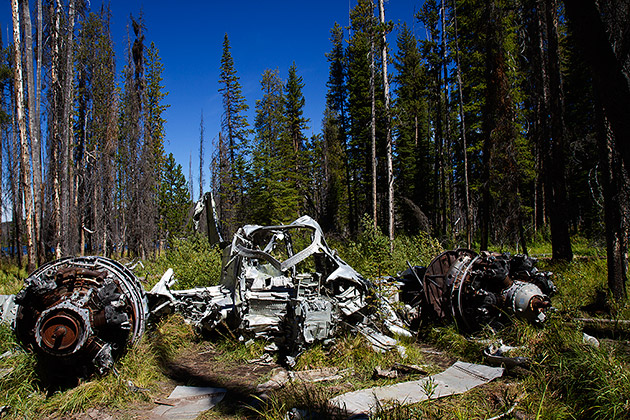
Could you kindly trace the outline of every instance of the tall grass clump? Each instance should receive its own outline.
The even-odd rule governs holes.
[[[0,262],[0,294],[16,294],[23,286],[23,280],[28,277],[28,273],[25,268],[19,267],[17,265],[6,262]]]
[[[139,277],[146,277],[148,285],[151,286],[156,283],[168,268],[172,268],[178,281],[173,287],[177,289],[187,289],[195,287],[204,287],[218,284],[220,280],[222,259],[222,254],[218,245],[211,246],[207,238],[202,235],[198,234],[187,238],[178,238],[171,240],[168,248],[165,253],[161,255],[154,260],[148,261],[145,269],[138,270]]]
[[[554,275],[552,278],[558,290],[557,294],[552,298],[554,306],[560,309],[571,313],[575,313],[582,307],[591,303],[595,302],[598,294],[607,294],[607,267],[605,259],[592,259],[588,260],[576,260],[569,263],[563,262],[558,263],[542,261],[538,264],[541,269],[552,271]]]
[[[590,419],[626,419],[630,414],[630,366],[618,359],[614,354],[614,350],[611,346],[604,344],[597,348],[584,343],[581,332],[569,325],[555,320],[548,324],[544,335],[531,351],[538,356],[534,368],[534,374],[530,377],[531,387],[538,388],[539,394],[544,395],[552,389],[555,395],[559,395],[561,400],[572,408],[575,418]],[[544,411],[545,405],[541,398],[540,408]],[[545,418],[545,413],[539,413]]]
[[[24,352],[19,346],[10,327],[4,324],[0,324],[0,354],[6,355],[0,361],[0,406],[8,407],[8,418],[34,418],[45,398],[45,394],[41,391],[39,378],[36,372],[37,360],[33,354]]]

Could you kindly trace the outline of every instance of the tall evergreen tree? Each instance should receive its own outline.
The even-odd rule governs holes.
[[[297,188],[290,175],[296,170],[290,164],[293,153],[293,145],[291,140],[286,134],[285,99],[283,89],[284,85],[277,70],[264,70],[261,81],[262,98],[256,102],[255,132],[256,147],[253,152],[252,164],[251,197],[250,208],[253,212],[249,216],[252,221],[261,224],[274,224],[288,222],[297,217]]]
[[[290,144],[289,159],[288,163],[295,169],[290,173],[291,181],[296,186],[298,195],[296,211],[298,215],[306,208],[302,198],[312,199],[308,194],[308,190],[307,186],[308,180],[307,176],[308,172],[307,149],[309,145],[306,137],[304,131],[308,129],[308,125],[309,119],[304,117],[304,110],[305,100],[302,90],[304,86],[303,78],[297,74],[297,67],[294,62],[289,68],[288,77],[284,90],[284,100],[285,122],[286,126],[284,135]]]
[[[360,0],[351,11],[351,35],[347,49],[348,63],[348,110],[350,139],[347,146],[349,174],[349,179],[353,179],[351,197],[357,214],[362,214],[373,209],[370,204],[370,196],[368,192],[372,190],[372,169],[375,164],[371,152],[372,127],[376,128],[372,122],[371,78],[371,61],[374,56],[374,42],[375,28],[374,5],[371,0]],[[351,231],[357,231],[356,220],[352,220]]]
[[[326,107],[323,119],[323,149],[326,181],[325,185],[324,206],[322,218],[322,227],[326,230],[340,232],[347,230],[348,226],[357,225],[352,198],[350,199],[352,190],[350,181],[348,161],[346,152],[348,143],[347,139],[348,131],[347,99],[348,93],[346,84],[347,68],[346,56],[343,44],[344,37],[343,28],[336,22],[331,31],[332,50],[326,54],[329,65],[329,77],[327,82]]]
[[[403,228],[409,233],[421,228],[426,230],[430,229],[425,213],[429,208],[432,181],[431,172],[432,165],[428,131],[428,117],[425,67],[421,66],[421,57],[417,40],[408,26],[404,23],[397,39],[398,52],[395,56],[394,65],[397,74],[394,78],[396,99],[394,109],[396,148],[394,165],[396,184],[399,200],[398,204]]]
[[[159,231],[159,190],[166,157],[164,148],[165,136],[165,129],[164,125],[166,121],[163,114],[169,106],[163,102],[169,92],[164,90],[162,74],[164,68],[159,55],[159,51],[152,41],[146,53],[146,83],[144,135],[141,161],[144,167],[143,178],[144,184],[142,193],[144,206],[144,216],[147,220],[143,240],[143,248],[147,251],[154,252],[156,240],[162,240],[164,233]]]
[[[159,197],[159,209],[161,229],[165,234],[168,239],[179,237],[185,233],[185,229],[187,214],[191,204],[191,197],[189,193],[187,182],[181,165],[176,163],[173,154],[169,153],[165,160],[164,167],[161,173]]]
[[[226,144],[225,163],[220,164],[220,171],[219,216],[227,230],[226,234],[232,234],[238,225],[239,218],[243,210],[242,206],[245,187],[245,164],[248,147],[247,143],[249,131],[245,113],[249,108],[242,94],[240,82],[235,69],[227,32],[224,36],[220,70],[220,77],[219,82],[221,86],[219,90],[222,96],[223,112],[221,121],[222,137]]]

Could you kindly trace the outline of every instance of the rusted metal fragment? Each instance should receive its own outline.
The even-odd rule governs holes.
[[[418,322],[435,321],[455,321],[460,328],[470,331],[476,330],[485,324],[497,329],[509,321],[510,316],[515,316],[533,323],[542,323],[545,319],[545,311],[551,307],[550,297],[555,293],[556,289],[550,278],[552,273],[536,270],[536,259],[525,256],[483,252],[479,254],[467,249],[444,252],[434,259],[425,270],[421,267],[411,267],[395,279],[401,284],[401,300],[409,306],[409,318]]]
[[[144,332],[148,313],[147,300],[143,289],[135,275],[118,262],[102,257],[78,257],[60,259],[42,266],[25,280],[25,286],[16,296],[17,312],[14,324],[16,335],[23,345],[37,353],[43,366],[55,376],[87,376],[95,372],[103,374],[113,366],[114,360],[126,350],[127,346],[138,341]]]
[[[492,367],[458,361],[444,372],[418,380],[399,383],[394,385],[364,389],[343,394],[333,398],[328,402],[332,407],[349,415],[370,414],[381,408],[385,408],[392,404],[408,405],[431,399],[439,398],[451,395],[463,393],[473,388],[491,381],[502,376],[505,369],[498,367]]]

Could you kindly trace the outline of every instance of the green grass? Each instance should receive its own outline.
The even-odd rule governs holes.
[[[218,246],[211,246],[206,238],[201,235],[197,235],[189,238],[173,240],[168,249],[159,257],[145,262],[145,267],[136,269],[136,275],[147,280],[145,286],[148,290],[157,282],[168,268],[173,268],[178,281],[172,288],[182,290],[197,287],[204,287],[219,284],[222,264],[222,253]]]
[[[568,321],[573,317],[591,316],[582,309],[604,296],[613,318],[630,319],[629,304],[614,304],[607,293],[606,261],[600,257],[606,252],[585,239],[573,238],[574,254],[590,258],[579,258],[569,263],[554,263],[543,257],[538,264],[539,269],[551,271],[559,293],[551,299],[558,312],[552,313],[544,327],[535,327],[518,320],[495,335],[487,330],[477,333],[474,340],[460,333],[454,325],[430,326],[420,331],[418,338],[401,340],[408,357],[404,360],[397,351],[375,353],[362,336],[351,332],[342,333],[330,346],[316,345],[305,351],[297,360],[297,370],[327,367],[349,368],[352,373],[340,380],[321,384],[292,383],[282,389],[270,392],[267,398],[256,402],[248,409],[224,414],[219,407],[201,415],[204,419],[227,418],[282,419],[291,408],[303,408],[305,414],[317,413],[314,418],[335,418],[326,403],[329,398],[344,392],[418,378],[412,375],[394,380],[373,378],[374,367],[389,368],[396,362],[429,366],[427,374],[439,373],[447,360],[459,359],[483,364],[481,340],[502,339],[504,343],[523,347],[521,354],[532,359],[531,371],[508,376],[460,395],[406,406],[398,404],[385,405],[372,417],[376,419],[484,419],[504,413],[518,400],[517,410],[532,419],[623,419],[630,416],[630,347],[623,341],[603,341],[598,349],[583,344],[580,326]],[[11,406],[8,418],[34,418],[61,417],[84,411],[91,407],[126,407],[149,402],[158,395],[159,384],[166,380],[161,368],[191,342],[199,339],[181,317],[171,316],[150,328],[143,340],[115,364],[118,373],[85,381],[75,388],[50,394],[38,373],[34,356],[21,350],[0,361],[0,368],[13,369],[10,374],[0,379],[0,405]],[[392,251],[386,237],[380,232],[369,228],[369,224],[355,242],[331,244],[345,261],[366,277],[373,279],[383,275],[392,275],[407,268],[407,261],[413,265],[426,265],[443,250],[440,243],[425,235],[397,238]],[[139,275],[148,279],[147,289],[170,267],[175,270],[179,288],[216,284],[220,278],[221,252],[199,236],[188,240],[177,241],[161,257],[145,263],[145,268]],[[258,339],[246,346],[227,330],[212,341],[219,358],[238,364],[262,356],[266,342]],[[8,265],[0,266],[0,293],[16,293],[21,287],[26,273]],[[19,348],[10,329],[4,325],[0,329],[0,351]],[[550,245],[541,240],[530,245],[530,255],[551,255]],[[421,349],[428,344],[443,352],[444,358],[439,366]],[[149,391],[133,392],[129,390],[128,381]]]

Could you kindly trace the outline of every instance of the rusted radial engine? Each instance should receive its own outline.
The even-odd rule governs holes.
[[[15,296],[18,306],[15,328],[16,335],[25,346],[34,350],[39,356],[43,366],[54,375],[69,376],[86,376],[96,372],[103,374],[113,366],[114,360],[122,354],[128,345],[135,343],[143,334],[148,313],[147,301],[144,290],[133,273],[118,262],[102,257],[62,258],[43,266],[26,278],[25,287]]]
[[[444,252],[433,260],[426,269],[422,280],[425,308],[434,318],[455,320],[459,326],[467,330],[475,330],[484,325],[499,327],[508,321],[509,316],[515,316],[533,323],[539,323],[545,320],[545,312],[551,305],[550,297],[555,293],[556,289],[550,278],[552,273],[537,270],[535,266],[537,260],[524,255],[514,255],[483,252],[479,255],[467,248]]]

